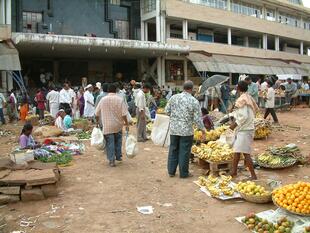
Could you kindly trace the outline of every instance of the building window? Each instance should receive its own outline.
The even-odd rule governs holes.
[[[233,2],[232,0],[232,11],[236,13],[250,16],[258,18],[262,18],[262,8],[258,6],[251,4],[246,3],[239,1],[234,0]]]
[[[304,21],[304,29],[309,30],[310,30],[310,21]]]
[[[24,12],[22,13],[23,17],[23,32],[32,33],[37,33],[38,31],[38,24],[41,23],[42,23],[42,13],[30,12]]]
[[[279,23],[285,24],[291,26],[296,27],[300,27],[301,25],[301,21],[294,16],[285,14],[280,12],[279,15],[279,20],[278,18]]]
[[[151,12],[156,10],[156,0],[143,0],[142,3],[142,10],[144,14],[147,13]]]
[[[119,6],[120,5],[120,1],[122,0],[110,0],[110,4],[113,5],[118,5]]]
[[[266,19],[269,21],[276,21],[275,14],[275,10],[269,9],[267,9],[266,12]]]
[[[301,1],[299,0],[289,0],[290,3],[301,5]]]
[[[118,34],[118,38],[121,39],[129,39],[129,23],[128,21],[120,20],[115,20],[115,29],[117,30]]]
[[[227,9],[227,0],[189,0],[190,3],[198,4],[200,5],[204,5],[210,7],[222,9]]]

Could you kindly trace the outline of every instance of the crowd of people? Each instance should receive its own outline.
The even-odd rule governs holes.
[[[55,119],[55,125],[65,131],[71,128],[73,119],[82,117],[94,122],[102,128],[106,144],[107,158],[111,167],[115,167],[115,161],[122,161],[122,129],[125,124],[127,132],[133,116],[137,118],[137,142],[147,142],[146,126],[148,121],[155,118],[157,108],[164,107],[166,114],[170,116],[170,145],[168,157],[168,173],[170,177],[174,177],[178,165],[181,179],[191,176],[188,169],[190,156],[190,152],[193,141],[193,124],[205,135],[206,131],[215,128],[207,110],[216,108],[234,119],[230,128],[236,132],[236,138],[233,146],[235,153],[232,176],[237,174],[237,166],[242,153],[245,158],[245,163],[248,167],[252,178],[256,178],[251,157],[251,147],[254,131],[254,118],[259,106],[264,106],[266,119],[270,113],[275,123],[279,123],[275,110],[275,89],[282,88],[289,102],[299,86],[289,78],[285,83],[278,80],[268,79],[253,82],[251,78],[246,76],[238,84],[235,90],[231,89],[228,82],[208,89],[206,93],[201,93],[201,87],[195,91],[193,82],[189,81],[184,82],[183,90],[154,86],[144,82],[138,83],[134,80],[125,84],[120,82],[87,84],[83,87],[74,88],[66,81],[60,90],[51,85],[48,91],[44,88],[38,89],[33,99],[33,106],[30,105],[32,99],[27,96],[20,98],[15,96],[15,92],[11,91],[7,100],[0,94],[0,119],[4,124],[3,109],[6,104],[9,120],[20,119],[25,120],[29,111],[35,112],[42,120],[47,109]],[[25,125],[21,138],[20,143],[23,148],[34,143],[31,135],[32,129],[30,125]],[[304,81],[300,87],[308,91],[309,85]],[[234,95],[237,101],[231,101]],[[20,111],[19,117],[16,110]]]

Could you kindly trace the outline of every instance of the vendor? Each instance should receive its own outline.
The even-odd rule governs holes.
[[[67,110],[66,109],[65,114],[66,114],[63,120],[64,129],[67,130],[71,128],[72,128],[72,122],[71,111]]]
[[[21,134],[19,138],[19,144],[21,149],[34,149],[40,147],[40,145],[34,141],[33,137],[32,136],[33,127],[30,123],[26,123],[28,124],[25,124],[22,130]]]
[[[258,110],[258,107],[255,101],[248,92],[248,84],[244,81],[240,81],[238,84],[238,91],[240,95],[235,104],[236,109],[230,115],[236,120],[231,124],[230,129],[236,131],[236,138],[233,147],[235,155],[234,155],[232,171],[232,176],[237,176],[237,171],[238,165],[240,158],[240,154],[244,154],[245,164],[249,169],[251,174],[251,179],[255,180],[257,177],[255,173],[252,159],[250,155],[252,150],[252,145],[254,134],[254,123],[255,115]]]
[[[60,109],[57,115],[56,114],[55,126],[60,129],[64,131],[65,129],[64,123],[64,119],[66,115],[65,111],[66,110]],[[70,110],[71,113],[71,109],[67,109],[68,111]]]
[[[209,115],[209,111],[205,108],[201,108],[202,116],[202,118],[205,128],[209,131],[214,129],[214,125],[212,121],[212,120]]]

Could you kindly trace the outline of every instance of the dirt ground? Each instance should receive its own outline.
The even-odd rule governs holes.
[[[160,233],[169,232],[173,233],[202,232],[214,233],[233,232],[250,232],[236,221],[235,217],[244,215],[251,211],[257,212],[269,209],[277,209],[273,204],[256,204],[240,201],[229,201],[225,202],[210,198],[200,191],[193,181],[204,172],[196,164],[192,164],[190,168],[195,177],[189,179],[169,178],[166,171],[167,153],[167,148],[156,146],[150,141],[147,142],[139,144],[139,155],[133,159],[125,159],[114,168],[108,167],[104,153],[93,148],[87,142],[86,153],[75,157],[73,165],[69,167],[61,168],[61,180],[59,184],[60,196],[42,201],[11,204],[0,207],[0,212],[6,216],[9,230],[38,233],[79,232],[84,233],[111,232],[156,232]],[[310,149],[310,109],[293,109],[292,111],[278,114],[282,126],[282,130],[275,130],[268,140],[255,141],[253,153],[257,154],[268,146],[295,143],[299,146],[304,154],[308,156]],[[290,169],[271,171],[257,170],[259,178],[271,178],[281,180],[284,184],[301,180],[310,182],[310,166],[296,166]],[[16,137],[0,138],[0,156],[7,156],[12,147],[16,145]],[[150,215],[143,215],[137,212],[136,206],[150,205],[154,207],[154,213]],[[24,227],[19,226],[23,217],[29,218],[36,223],[32,226]],[[21,126],[4,126],[9,128],[19,132]],[[248,175],[245,170],[242,175]]]

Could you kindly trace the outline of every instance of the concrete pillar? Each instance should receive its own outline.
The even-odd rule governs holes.
[[[300,23],[299,27],[304,29],[304,21],[302,16],[300,19]]]
[[[166,41],[166,20],[165,15],[162,14],[160,17],[161,21],[160,32],[161,30],[161,42],[165,43]]]
[[[142,19],[141,22],[140,37],[141,41],[145,41],[145,23]]]
[[[6,0],[6,24],[11,24],[11,0]]]
[[[263,34],[263,49],[267,50],[268,48],[268,39],[267,34]]]
[[[185,40],[189,39],[188,38],[188,20],[184,19],[182,23],[183,38]]]
[[[303,55],[304,53],[304,45],[302,40],[300,43],[300,54]]]
[[[263,5],[262,10],[262,19],[266,19],[267,17],[267,10],[265,5]]]
[[[187,65],[187,59],[185,59],[184,62],[184,81],[187,81],[188,79]]]
[[[2,82],[2,86],[4,90],[6,90],[7,84],[7,76],[6,71],[0,71],[1,72]]]
[[[148,41],[148,22],[144,22],[144,40],[147,41]]]
[[[227,0],[227,10],[230,11],[231,11],[231,0]]]
[[[168,22],[166,25],[166,38],[170,38],[170,25]]]
[[[156,1],[156,41],[159,42],[161,41],[161,29],[160,24],[161,26],[160,10],[160,1]]]
[[[5,0],[0,0],[0,24],[5,24],[6,22],[6,14],[5,10],[6,12],[5,4]]]
[[[259,39],[259,47],[257,48],[261,49],[262,47],[261,43],[262,45],[262,39]]]
[[[7,80],[6,78],[7,82],[7,90],[9,90],[9,91],[13,89],[13,79],[11,75],[6,74]]]
[[[246,36],[244,38],[244,45],[245,47],[249,47],[249,38],[250,37]]]
[[[275,10],[275,21],[278,22],[279,22],[279,11],[277,7]]]
[[[281,37],[277,36],[275,38],[275,51],[280,51],[280,38]]]
[[[162,70],[161,72],[162,68],[162,64],[161,57],[157,57],[157,80],[158,86],[162,87],[160,86],[164,85],[162,83]]]
[[[227,34],[228,38],[227,40],[229,45],[233,44],[232,43],[232,35],[231,28],[228,28]]]

